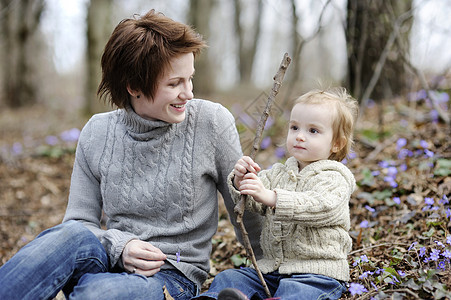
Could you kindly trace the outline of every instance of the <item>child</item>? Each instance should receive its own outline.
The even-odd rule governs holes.
[[[349,268],[347,258],[352,242],[348,232],[350,226],[349,199],[356,186],[354,176],[347,167],[339,162],[347,156],[353,142],[353,130],[358,108],[356,101],[342,88],[333,88],[325,90],[313,90],[299,97],[292,108],[286,144],[290,157],[284,164],[277,163],[271,169],[262,171],[258,164],[249,157],[245,156],[239,159],[228,178],[229,188],[236,203],[242,194],[248,195],[247,209],[258,212],[266,217],[260,241],[265,257],[257,262],[272,295],[281,299],[338,299],[346,289],[345,282],[349,280]],[[200,296],[222,299],[265,299],[266,294],[254,268],[225,270],[216,276],[209,291]]]

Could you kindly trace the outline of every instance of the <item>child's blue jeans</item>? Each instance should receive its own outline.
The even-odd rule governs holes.
[[[297,300],[304,299],[308,300],[319,299],[339,299],[346,288],[344,283],[332,278],[326,276],[314,274],[298,274],[286,275],[275,272],[263,274],[270,293],[274,298],[278,297],[283,300],[288,300],[292,299]],[[255,269],[249,268],[244,268],[240,269],[230,269],[219,273],[215,278],[211,285],[209,290],[194,299],[216,299],[220,291],[226,288],[234,288],[238,289],[246,295],[250,300],[259,299],[266,299],[267,297],[260,280]]]
[[[62,289],[68,299],[164,299],[163,285],[174,299],[189,299],[197,293],[197,286],[176,270],[163,270],[148,278],[137,274],[119,273],[108,272],[108,258],[104,248],[95,235],[79,222],[69,221],[45,231],[24,247],[14,256],[0,268],[0,299],[52,299]]]

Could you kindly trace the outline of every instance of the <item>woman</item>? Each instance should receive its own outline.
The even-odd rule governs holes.
[[[227,188],[227,176],[242,153],[233,117],[223,106],[205,100],[193,99],[194,58],[206,46],[201,37],[188,26],[174,21],[152,10],[140,18],[123,20],[115,29],[106,46],[101,63],[103,76],[97,93],[120,109],[93,116],[82,130],[77,148],[67,210],[62,224],[41,233],[37,238],[22,249],[0,269],[0,299],[52,299],[62,288],[66,297],[84,299],[164,299],[164,291],[176,299],[189,299],[197,294],[208,273],[211,248],[211,238],[216,231],[218,210],[217,191],[221,193],[234,224],[233,203]],[[261,220],[254,214],[246,217],[250,237],[259,254],[258,241]],[[102,210],[107,217],[106,229],[101,227]]]

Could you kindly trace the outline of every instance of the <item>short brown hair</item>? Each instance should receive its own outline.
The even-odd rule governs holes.
[[[337,153],[332,153],[328,159],[340,161],[344,159],[350,153],[353,142],[353,135],[354,127],[358,114],[359,107],[357,101],[352,96],[348,94],[345,88],[339,87],[333,87],[321,90],[317,89],[312,90],[304,94],[295,100],[294,104],[302,103],[307,104],[320,104],[333,105],[335,112],[335,117],[332,124],[333,132],[332,144],[338,142],[341,137],[345,137],[346,143]]]
[[[182,54],[193,53],[195,57],[206,45],[202,37],[189,26],[175,21],[152,9],[142,17],[125,19],[117,25],[105,47],[101,60],[102,74],[102,79],[97,92],[98,96],[108,101],[119,108],[123,108],[130,104],[130,99],[127,88],[141,92],[145,96],[152,99],[156,91],[158,81],[169,65],[172,58]]]

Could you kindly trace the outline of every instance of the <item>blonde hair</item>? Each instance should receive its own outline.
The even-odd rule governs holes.
[[[353,135],[354,127],[358,114],[358,103],[353,97],[349,95],[345,88],[341,87],[334,87],[321,90],[322,89],[314,89],[304,94],[295,100],[293,106],[300,103],[305,104],[321,104],[332,105],[335,109],[335,117],[332,124],[333,132],[332,145],[338,144],[341,147],[339,151],[332,153],[329,159],[339,161],[343,160],[350,153],[353,142]],[[345,138],[345,144],[343,145],[340,139]]]

